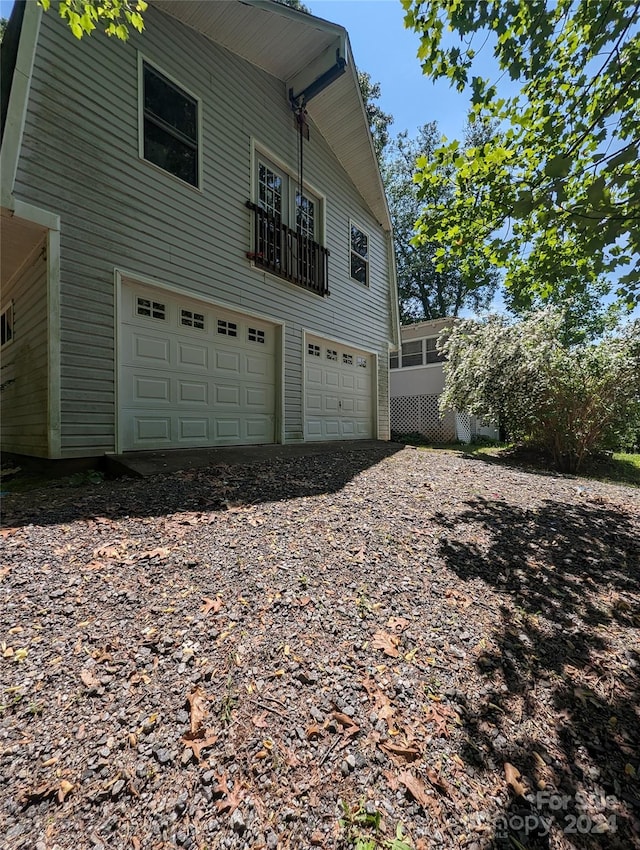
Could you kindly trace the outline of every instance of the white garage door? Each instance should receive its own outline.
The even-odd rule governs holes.
[[[305,358],[305,439],[310,441],[358,439],[373,438],[373,415],[372,392],[374,372],[374,359],[371,354],[316,337],[307,336]]]
[[[276,327],[269,323],[219,309],[207,304],[141,286],[124,286],[122,296],[120,371],[118,394],[121,449],[127,450],[272,443],[275,439],[275,375]]]

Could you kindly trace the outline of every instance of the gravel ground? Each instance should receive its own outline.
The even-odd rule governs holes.
[[[457,455],[381,446],[314,457],[281,458],[248,466],[221,466],[146,479],[72,488],[58,486],[5,498],[0,567],[0,844],[9,850],[117,850],[305,848],[424,850],[432,848],[559,848],[640,848],[640,608],[639,589],[640,491],[572,478],[529,473]]]

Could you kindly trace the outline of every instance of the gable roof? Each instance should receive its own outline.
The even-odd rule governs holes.
[[[368,207],[385,230],[391,232],[391,222],[383,185],[357,77],[357,72],[346,30],[341,26],[270,0],[151,0],[155,7],[284,82],[287,91],[292,80],[304,77],[305,71],[322,63],[324,55],[330,56],[336,43],[343,46],[346,62],[345,72],[311,100],[306,107],[308,114],[347,172]]]

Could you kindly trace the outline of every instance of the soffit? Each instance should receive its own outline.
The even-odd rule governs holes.
[[[345,32],[342,27],[285,6],[262,0],[155,0],[156,7],[225,48],[285,83],[297,74],[335,42],[337,37]],[[307,110],[311,119],[336,155],[368,207],[385,230],[391,230],[389,213],[358,84],[356,69],[347,39],[347,68],[345,73],[309,102]]]

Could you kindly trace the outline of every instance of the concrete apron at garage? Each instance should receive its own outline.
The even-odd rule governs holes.
[[[320,443],[289,444],[285,445],[277,444],[250,446],[238,446],[151,451],[129,452],[120,455],[106,454],[105,459],[108,474],[143,478],[164,473],[171,473],[188,469],[196,469],[220,465],[245,465],[273,459],[302,456],[313,456],[386,449],[391,455],[403,447],[398,444],[383,441],[369,440],[355,441],[351,440]]]

